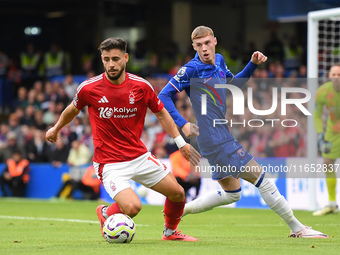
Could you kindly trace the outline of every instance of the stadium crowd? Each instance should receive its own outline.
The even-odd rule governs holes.
[[[7,56],[6,52],[0,51],[0,162],[5,162],[11,156],[14,151],[19,151],[31,162],[50,162],[55,166],[59,166],[63,163],[67,163],[72,150],[82,149],[84,154],[93,154],[92,132],[89,122],[88,113],[84,111],[69,125],[63,128],[60,138],[56,144],[47,143],[44,137],[45,133],[57,119],[66,106],[71,102],[78,85],[84,80],[102,72],[98,57],[99,53],[85,53],[81,59],[82,73],[76,76],[72,75],[71,55],[65,52],[57,44],[52,44],[50,50],[44,54],[40,51],[35,49],[33,44],[28,44],[26,50],[16,57]],[[290,115],[286,118],[297,120],[297,127],[285,127],[278,122],[266,124],[265,119],[282,119],[278,101],[278,109],[270,116],[255,116],[248,110],[247,103],[245,116],[232,115],[232,100],[231,95],[228,100],[228,109],[226,119],[231,120],[235,123],[242,123],[245,119],[245,125],[237,124],[230,128],[232,133],[249,152],[256,157],[297,157],[306,155],[306,118],[296,106],[288,105],[287,111]],[[306,78],[306,72],[304,48],[297,44],[295,37],[285,44],[273,33],[270,40],[264,46],[263,52],[268,56],[269,62],[265,68],[258,68],[251,79],[243,89],[246,103],[247,99],[247,87],[251,87],[253,92],[253,104],[256,109],[269,109],[272,104],[272,87],[277,87],[279,91],[281,87],[306,86],[305,80],[300,78]],[[171,77],[176,74],[180,67],[194,56],[194,52],[189,50],[187,55],[180,53],[175,43],[169,43],[162,54],[155,54],[148,50],[146,44],[142,41],[137,43],[135,52],[130,53],[130,60],[128,64],[128,70],[145,78],[153,85],[157,94],[161,91]],[[152,113],[147,112],[144,131],[141,138],[149,150],[158,158],[166,158],[178,149],[173,140],[161,127]],[[237,73],[249,61],[249,57],[256,47],[254,43],[250,43],[243,53],[235,46],[228,50],[218,45],[217,52],[223,55],[229,68],[233,73]],[[180,112],[188,121],[192,118],[190,108],[190,102],[183,91],[177,95],[175,105]],[[251,119],[262,119],[265,123],[262,128],[252,127],[246,123]],[[72,146],[73,141],[78,141],[81,146]],[[91,157],[87,157],[89,162]]]

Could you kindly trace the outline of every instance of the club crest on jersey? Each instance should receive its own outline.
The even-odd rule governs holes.
[[[136,103],[135,102],[135,97],[133,93],[133,91],[130,91],[129,99],[129,103],[132,104]]]
[[[113,109],[108,107],[104,108],[105,107],[101,107],[98,109],[100,112],[99,117],[101,118],[105,118],[107,119],[112,117],[113,113]]]
[[[186,71],[186,67],[182,67],[182,69],[181,67],[177,74],[178,77],[180,77],[184,76]]]
[[[246,154],[246,151],[245,150],[241,148],[241,150],[240,148],[237,152],[238,156],[242,159],[245,158]]]

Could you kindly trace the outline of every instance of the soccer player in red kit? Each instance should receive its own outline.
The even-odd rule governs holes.
[[[168,169],[148,151],[140,139],[143,129],[147,108],[151,109],[164,129],[173,137],[183,156],[194,165],[198,163],[200,155],[182,138],[174,122],[162,103],[157,97],[150,83],[139,77],[125,71],[129,57],[126,52],[127,44],[122,38],[108,38],[101,43],[99,47],[105,72],[80,84],[77,90],[72,103],[64,110],[56,124],[46,133],[46,139],[51,142],[56,142],[58,132],[76,117],[84,106],[88,106],[89,117],[93,133],[93,140],[95,148],[93,163],[98,177],[105,188],[115,202],[111,206],[98,205],[97,214],[102,228],[106,218],[111,215],[118,213],[123,213],[133,217],[137,215],[141,209],[142,205],[140,200],[129,184],[129,180],[131,179],[166,196],[164,209],[165,221],[165,227],[162,240],[198,241],[196,238],[183,234],[177,230],[185,203],[184,191]]]

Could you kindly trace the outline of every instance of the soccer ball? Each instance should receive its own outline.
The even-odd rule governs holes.
[[[136,229],[134,221],[128,216],[124,214],[119,213],[110,216],[107,218],[103,226],[103,233],[106,240],[110,243],[130,243],[135,235]]]

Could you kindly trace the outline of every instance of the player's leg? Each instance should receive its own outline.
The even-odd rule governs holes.
[[[310,228],[304,225],[296,219],[291,208],[288,203],[283,196],[282,196],[274,183],[265,177],[265,174],[262,169],[260,165],[253,159],[246,166],[245,171],[240,174],[240,177],[253,184],[258,188],[259,192],[266,203],[269,207],[283,219],[290,228],[291,232],[290,236],[293,237],[316,238],[324,238],[328,237],[328,236],[318,231],[313,230]]]
[[[166,199],[164,207],[165,221],[165,230],[163,233],[163,240],[196,241],[198,239],[183,234],[179,231],[177,231],[177,227],[180,221],[180,216],[182,215],[185,202],[184,190],[178,183],[175,178],[161,161],[160,161],[149,152],[138,158],[138,169],[131,179],[166,196]]]
[[[313,214],[315,216],[320,216],[332,213],[336,213],[338,212],[338,208],[336,200],[336,189],[337,181],[336,172],[334,168],[334,166],[335,160],[333,159],[324,158],[324,163],[327,167],[326,175],[327,191],[328,189],[329,204],[324,208],[320,210],[315,211]]]
[[[215,191],[211,191],[192,201],[186,204],[184,210],[183,216],[189,214],[193,214],[207,211],[211,210],[215,207],[223,205],[227,205],[238,201],[241,197],[241,185],[240,180],[230,176],[218,181],[222,189]]]
[[[244,165],[250,161],[253,157],[243,149],[241,145],[235,140],[227,143],[222,146],[217,146],[217,149],[212,148],[208,149],[206,154],[202,155],[208,159],[211,169],[212,179],[218,181],[222,188],[221,190],[213,191],[204,194],[199,198],[192,201],[186,204],[185,207],[183,216],[192,213],[198,213],[210,210],[218,206],[230,204],[239,200],[241,196],[241,187],[240,180],[235,178],[240,174],[242,164]],[[239,148],[235,151],[235,147]]]
[[[129,162],[106,164],[105,165],[96,163],[93,164],[98,178],[100,179],[105,189],[113,200],[117,201],[109,206],[99,205],[96,210],[98,218],[100,222],[102,235],[103,235],[102,229],[105,221],[108,217],[114,214],[119,213],[123,213],[133,217],[141,210],[141,202],[138,197],[135,193],[130,187],[129,181],[133,175],[134,169],[133,163]]]
[[[183,234],[177,230],[178,225],[181,219],[181,214],[182,216],[185,203],[185,193],[183,187],[179,185],[172,173],[168,173],[164,178],[155,185],[150,188],[166,196],[166,199],[164,207],[165,225],[165,229],[163,233],[163,237],[162,240],[168,240],[191,241],[196,241],[199,239]]]

